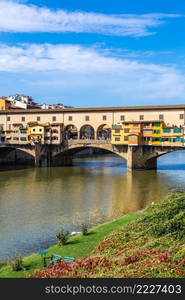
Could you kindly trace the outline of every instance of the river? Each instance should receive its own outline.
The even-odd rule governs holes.
[[[46,248],[55,242],[55,236],[61,226],[70,231],[78,231],[81,223],[88,222],[91,226],[97,224],[110,220],[118,216],[145,208],[149,203],[161,201],[169,189],[181,188],[185,188],[185,152],[181,151],[165,155],[158,159],[158,170],[128,172],[124,160],[114,155],[109,155],[93,156],[87,159],[79,159],[75,161],[73,166],[69,167],[42,168],[38,169],[32,168],[0,171],[0,261],[9,259],[16,254],[20,254],[24,255],[40,249]]]

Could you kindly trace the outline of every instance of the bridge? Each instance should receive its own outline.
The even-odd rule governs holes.
[[[60,144],[51,144],[47,145],[37,144],[33,145],[27,144],[0,144],[0,161],[6,160],[7,155],[13,151],[16,153],[16,150],[18,150],[29,155],[34,163],[35,167],[65,166],[71,165],[74,155],[75,154],[84,149],[93,148],[102,149],[115,154],[127,161],[127,166],[129,170],[138,170],[157,169],[157,158],[168,153],[179,150],[184,150],[185,147],[157,146],[145,146],[114,145],[108,140],[86,139],[77,139],[75,140],[65,140]]]

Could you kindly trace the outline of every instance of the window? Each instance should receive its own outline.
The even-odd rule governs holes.
[[[48,128],[47,127],[46,132],[50,132],[50,129]]]
[[[160,130],[154,130],[153,133],[156,134],[160,134]]]
[[[171,131],[171,129],[170,128],[167,128],[163,129],[163,132],[166,133],[170,133]]]
[[[140,115],[139,118],[140,120],[144,120],[144,115]]]
[[[7,121],[10,121],[12,119],[9,117],[7,117]]]
[[[57,121],[56,120],[56,116],[53,116],[52,119],[53,122]]]
[[[89,116],[85,116],[85,121],[89,121],[90,120]]]
[[[56,136],[54,136],[50,139],[54,140],[58,140],[58,137]]]
[[[160,122],[156,122],[152,123],[152,125],[156,127],[160,127]]]
[[[174,128],[173,132],[176,133],[181,133],[181,129],[179,128]]]
[[[115,133],[120,133],[120,130],[119,129],[115,129]]]
[[[68,121],[72,121],[72,116],[69,116],[68,119]]]
[[[128,136],[125,136],[124,139],[124,141],[128,141]]]
[[[120,141],[120,138],[119,137],[115,137],[115,141]]]
[[[42,132],[42,129],[40,127],[39,132]]]
[[[107,120],[107,116],[105,115],[104,114],[102,118],[104,121]]]
[[[130,141],[136,141],[136,137],[130,137]]]
[[[27,140],[26,137],[21,137],[20,140],[22,141],[26,141]]]
[[[179,117],[180,119],[184,119],[184,114],[180,114]]]
[[[133,126],[134,127],[138,127],[140,125],[138,123],[134,123]]]
[[[13,140],[17,140],[15,141],[19,140],[19,137],[13,137]]]
[[[22,117],[21,120],[23,122],[25,122],[25,117]]]
[[[37,121],[40,121],[40,116],[37,116]]]
[[[125,116],[123,115],[121,115],[120,118],[121,121],[124,121],[125,120]]]
[[[129,133],[130,130],[128,129],[124,129],[124,133]]]
[[[27,132],[27,130],[23,129],[21,130],[20,131],[21,134],[26,134]]]
[[[33,129],[33,132],[35,132],[35,129]]]
[[[163,120],[164,119],[164,115],[162,114],[159,115],[159,120]]]

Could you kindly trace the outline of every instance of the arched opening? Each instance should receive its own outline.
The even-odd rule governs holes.
[[[97,139],[102,140],[109,140],[111,137],[111,128],[110,126],[106,124],[103,124],[99,126],[97,130]]]
[[[65,127],[64,135],[64,139],[68,140],[69,139],[77,139],[78,137],[78,131],[76,127],[77,126],[72,125],[74,124],[70,124]]]
[[[80,130],[80,139],[95,139],[95,132],[94,128],[90,125],[83,125]]]
[[[30,153],[26,151],[24,151],[24,149],[15,148],[11,147],[2,147],[4,148],[0,148],[0,166],[8,166],[13,169],[14,169],[15,166],[28,165],[34,165],[35,160],[34,156]]]
[[[89,164],[92,160],[95,161],[100,162],[105,161],[109,162],[110,160],[110,165],[120,163],[119,160],[123,161],[123,164],[126,165],[126,157],[124,157],[116,153],[112,150],[109,150],[105,148],[99,147],[78,146],[73,148],[61,151],[61,152],[53,156],[52,161],[52,166],[61,166],[72,165],[77,162],[80,158],[80,162],[83,165]],[[114,157],[113,162],[111,160],[111,156]],[[82,160],[85,159],[84,161]]]

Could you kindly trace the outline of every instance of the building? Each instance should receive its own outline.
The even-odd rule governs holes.
[[[166,142],[161,139],[167,137],[162,130],[166,127],[171,129],[180,128],[185,125],[185,105],[170,105],[168,106],[139,106],[115,107],[76,108],[54,109],[29,109],[25,110],[21,109],[1,110],[0,113],[0,123],[3,128],[2,132],[14,130],[14,124],[21,124],[25,129],[30,124],[36,123],[37,124],[60,124],[63,128],[63,133],[66,139],[80,139],[84,138],[93,139],[105,139],[110,138],[110,133],[113,124],[120,127],[122,137],[126,145],[128,139],[130,145],[136,145],[141,143],[141,137],[143,145],[152,145],[154,142],[156,146]],[[62,137],[53,134],[52,141],[56,142],[55,138],[58,138],[58,144]],[[119,134],[114,132],[117,138],[116,142],[120,143],[119,138]],[[45,137],[49,140],[48,133]],[[178,138],[178,132],[175,138]],[[141,132],[141,125],[142,127],[142,135]],[[120,128],[114,128],[118,130]],[[174,138],[171,135],[170,138]]]
[[[14,95],[8,96],[7,98],[10,102],[12,107],[14,107],[22,109],[29,109],[40,108],[37,103],[33,101],[32,97],[21,94],[16,94]]]
[[[10,102],[7,98],[3,97],[1,98],[0,99],[0,110],[9,110],[11,105],[10,106]]]
[[[41,105],[41,109],[59,109],[70,108],[70,106],[65,106],[64,104],[60,103],[56,104],[43,104]]]
[[[156,122],[152,121],[150,122],[125,122],[121,124],[116,124],[112,126],[111,143],[117,145],[124,145],[135,146],[140,145],[161,146],[184,146],[184,128],[175,126],[170,127],[166,126],[163,121],[158,121]]]
[[[35,144],[35,143],[46,144],[59,144],[62,142],[63,134],[63,127],[61,123],[47,123],[43,124],[33,123],[29,123],[27,127],[28,132],[27,133],[28,143]]]

